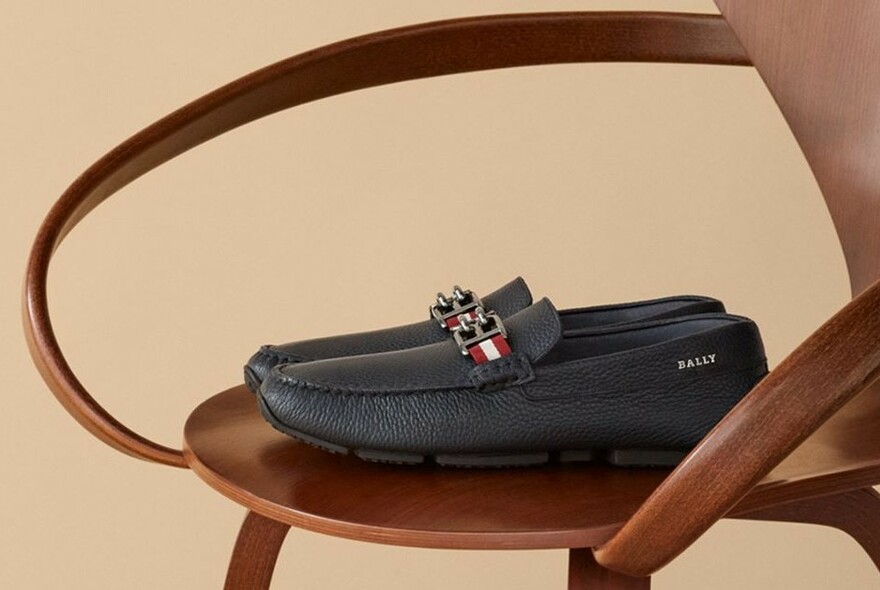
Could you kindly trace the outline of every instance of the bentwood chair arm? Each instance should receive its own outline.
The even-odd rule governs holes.
[[[704,439],[685,460],[652,494],[637,512],[609,542],[595,550],[597,561],[610,569],[637,576],[650,575],[688,547],[714,523],[730,512],[747,512],[748,506],[738,505],[750,490],[810,435],[846,403],[880,378],[880,281],[877,281],[843,308],[809,337],[743,399]]]

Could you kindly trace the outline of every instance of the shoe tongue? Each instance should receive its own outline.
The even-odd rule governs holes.
[[[502,318],[506,318],[530,306],[532,302],[532,295],[526,283],[522,277],[517,278],[501,287],[495,291],[481,298],[484,308],[488,311],[494,311],[499,314]]]
[[[555,307],[547,298],[543,299],[504,320],[510,346],[513,351],[523,354],[533,362],[537,361],[555,347],[562,338],[562,328],[559,315]]]

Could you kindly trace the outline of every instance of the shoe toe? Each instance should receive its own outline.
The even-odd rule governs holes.
[[[277,430],[307,443],[338,452],[353,450],[359,453],[380,453],[383,460],[401,462],[418,462],[416,457],[434,454],[440,450],[457,449],[472,439],[477,446],[482,446],[486,428],[487,409],[497,407],[505,392],[474,394],[475,390],[466,387],[437,389],[407,389],[389,386],[387,381],[380,384],[354,383],[363,377],[352,365],[368,365],[373,373],[382,374],[377,367],[382,361],[377,354],[373,359],[338,359],[302,364],[289,364],[274,368],[262,384],[259,397],[262,416]]]
[[[327,425],[327,404],[323,403],[329,398],[326,389],[304,380],[294,378],[283,371],[281,366],[271,369],[263,381],[258,393],[261,411],[266,419],[277,429],[290,435],[302,438],[302,435],[313,435],[326,429]]]
[[[284,364],[307,362],[311,360],[301,355],[294,354],[279,347],[271,345],[264,345],[248,361],[244,368],[244,375],[245,383],[250,390],[255,393],[260,389],[261,385],[275,367]]]

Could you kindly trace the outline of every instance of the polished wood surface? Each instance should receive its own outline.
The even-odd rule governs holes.
[[[71,415],[99,439],[121,451],[141,459],[185,468],[182,452],[151,441],[120,423],[96,401],[75,375],[63,353],[52,328],[47,299],[46,285],[51,257],[69,231],[97,205],[140,176],[180,154],[231,129],[280,110],[346,92],[401,81],[458,73],[520,66],[559,63],[629,61],[748,65],[748,59],[724,20],[716,16],[667,13],[577,13],[573,12],[472,17],[410,26],[346,40],[284,60],[239,79],[187,105],[125,141],[84,172],[58,200],[42,224],[31,251],[26,274],[23,301],[24,324],[30,353],[48,386]]]
[[[242,385],[210,398],[194,411],[185,425],[185,455],[193,470],[212,487],[252,511],[298,527],[349,538],[400,545],[451,548],[546,548],[591,547],[607,541],[669,474],[664,469],[623,469],[600,465],[570,465],[508,470],[467,470],[432,467],[408,467],[367,463],[355,457],[329,454],[296,441],[272,429],[259,415],[254,397]],[[880,482],[880,434],[864,438],[863,425],[880,419],[880,398],[867,396],[835,416],[753,490],[733,512],[741,513],[797,499],[825,495]]]
[[[213,488],[253,511],[298,527],[334,535],[382,543],[415,546],[457,548],[533,548],[589,546],[605,540],[665,477],[667,470],[628,470],[608,467],[582,468],[571,466],[556,468],[478,470],[372,464],[351,456],[334,455],[298,442],[274,430],[260,417],[254,396],[241,386],[208,399],[192,413],[185,426],[184,453],[192,469]]]
[[[248,512],[245,518],[236,541],[224,586],[225,590],[269,590],[278,555],[289,530],[289,525],[275,521],[252,512]]]
[[[880,2],[871,0],[715,0],[717,4],[746,48],[801,147],[821,189],[839,236],[849,271],[853,295],[860,293],[880,278],[880,126],[878,110],[880,93]]]
[[[633,518],[607,544],[595,550],[598,562],[621,572],[644,575],[656,571],[691,544],[746,496],[752,488],[816,429],[857,394],[880,395],[880,271],[880,92],[880,3],[875,0],[772,0],[718,0],[718,5],[731,24],[778,103],[819,182],[843,246],[855,299],[799,346],[712,431],[682,465],[647,499]],[[880,425],[875,416],[862,416],[857,437],[870,447]]]

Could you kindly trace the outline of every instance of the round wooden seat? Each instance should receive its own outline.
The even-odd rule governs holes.
[[[353,456],[336,455],[309,446],[276,431],[261,418],[254,396],[242,385],[213,396],[195,409],[185,425],[185,457],[194,471],[215,489],[252,510],[291,525],[345,537],[404,545],[449,548],[558,548],[594,545],[608,539],[668,474],[666,469],[628,470],[601,465],[573,464],[517,469],[449,469],[431,465],[418,467],[367,463]]]
[[[290,525],[339,536],[375,542],[439,548],[557,548],[597,546],[610,538],[669,474],[666,469],[622,469],[600,464],[571,464],[519,469],[475,470],[442,468],[432,465],[417,467],[367,463],[353,456],[335,455],[309,446],[277,432],[261,418],[254,396],[242,385],[213,396],[196,408],[186,423],[184,455],[191,468],[213,488],[251,510]],[[869,459],[880,454],[880,437],[868,439],[859,434],[858,423],[880,419],[880,401],[874,396],[862,396],[831,420],[774,471],[734,510],[736,515],[779,502],[782,498],[833,493],[841,480],[831,476],[844,472],[868,482],[878,479],[878,463]],[[855,483],[848,480],[841,490]]]

